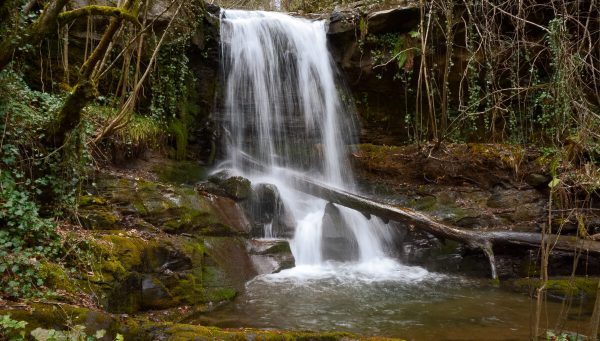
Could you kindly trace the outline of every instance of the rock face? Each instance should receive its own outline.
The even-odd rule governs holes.
[[[89,283],[88,287],[102,306],[110,312],[129,313],[188,305],[198,306],[232,300],[243,287],[243,283],[258,274],[246,249],[246,239],[251,231],[251,225],[242,207],[231,198],[214,195],[199,194],[194,187],[185,184],[187,180],[175,177],[175,182],[162,182],[115,173],[100,175],[96,180],[96,187],[88,189],[88,193],[80,198],[80,214],[82,223],[94,236],[88,250],[94,255],[97,266],[80,281]],[[237,189],[232,192],[239,197],[241,192]],[[55,276],[55,283],[59,284],[61,277]]]
[[[291,252],[289,244],[287,240],[255,240],[250,241],[249,246],[251,257],[258,274],[262,274],[275,273],[285,269],[291,268],[295,266],[295,261]]]
[[[190,99],[195,110],[195,120],[190,127],[189,136],[189,142],[197,152],[198,156],[203,158],[207,163],[212,163],[216,152],[216,128],[211,116],[215,110],[215,98],[218,94],[220,45],[219,20],[220,7],[205,3],[207,13],[203,17],[200,25],[191,40],[187,53],[191,69],[195,77],[196,93]]]
[[[413,49],[418,41],[412,37],[411,32],[417,31],[420,18],[418,2],[407,1],[391,9],[372,12],[362,7],[339,10],[332,13],[328,31],[328,40],[333,59],[341,69],[355,99],[360,116],[362,129],[360,138],[361,142],[384,144],[399,144],[406,141],[407,131],[403,121],[408,109],[414,106],[404,91],[413,86],[412,81],[407,82],[399,77],[400,73],[414,72],[416,63]],[[394,55],[404,50],[406,59],[401,65],[393,60]]]

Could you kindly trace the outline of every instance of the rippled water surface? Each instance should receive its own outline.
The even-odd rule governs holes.
[[[347,331],[369,336],[377,335],[404,338],[410,340],[524,340],[529,339],[534,306],[528,296],[496,288],[484,280],[471,280],[459,277],[431,273],[422,268],[405,266],[387,258],[370,263],[354,264],[329,264],[321,266],[302,266],[275,274],[257,277],[247,284],[247,292],[238,297],[235,302],[197,322],[216,324],[222,327],[249,327],[325,331]],[[584,330],[589,311],[581,311],[575,303],[567,314],[565,328],[571,330]],[[557,318],[567,310],[560,303],[546,302],[544,320],[554,327]]]

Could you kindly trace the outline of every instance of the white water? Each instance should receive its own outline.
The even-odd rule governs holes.
[[[334,262],[324,258],[323,219],[327,202],[292,190],[285,175],[289,172],[299,172],[330,185],[348,190],[355,190],[347,154],[347,145],[353,144],[356,133],[354,107],[342,99],[350,99],[342,83],[337,81],[337,75],[327,48],[325,22],[294,18],[280,13],[228,10],[223,12],[221,21],[222,57],[224,84],[224,99],[221,118],[228,144],[228,156],[231,167],[256,183],[266,182],[276,185],[287,208],[293,216],[296,223],[294,237],[290,243],[297,267],[267,277],[275,281],[285,279],[316,279],[324,277],[334,277],[351,279],[362,278],[372,280],[413,280],[426,277],[427,271],[421,268],[404,266],[386,256],[386,248],[392,243],[393,235],[389,227],[377,218],[367,219],[361,213],[341,207],[338,222],[345,226],[342,230],[352,235],[358,246],[358,262]],[[257,170],[244,162],[244,155],[249,155],[266,168],[267,172]],[[265,236],[274,237],[271,226],[267,226]]]

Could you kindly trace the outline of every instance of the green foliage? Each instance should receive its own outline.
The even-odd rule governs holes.
[[[189,67],[189,61],[185,52],[189,42],[189,35],[184,37],[168,45],[165,45],[161,51],[158,59],[157,70],[152,77],[152,92],[151,115],[152,119],[165,125],[170,136],[175,143],[176,149],[176,159],[184,159],[187,152],[189,122],[191,118],[188,108],[191,93],[190,89],[193,85],[194,79],[193,75]]]
[[[374,68],[385,66],[395,62],[397,72],[394,75],[394,79],[399,79],[407,73],[412,72],[412,60],[416,51],[418,50],[415,46],[415,39],[419,37],[418,32],[412,31],[407,34],[389,33],[382,35],[367,35],[366,41],[371,47],[371,57]],[[381,70],[376,76],[381,79],[382,75]]]
[[[0,318],[0,338],[4,340],[13,341],[18,341],[25,340],[25,333],[24,329],[28,323],[24,321],[20,321],[12,320],[9,315],[2,315]]]
[[[0,105],[0,129],[2,133],[0,146],[2,154],[0,161],[0,223],[3,227],[0,231],[0,296],[25,297],[41,295],[39,288],[44,282],[44,276],[38,272],[41,259],[55,257],[60,251],[60,241],[52,221],[41,216],[39,202],[53,197],[52,205],[46,206],[58,213],[66,206],[71,205],[72,194],[76,188],[72,180],[64,180],[62,164],[53,153],[47,151],[40,141],[49,115],[60,103],[60,99],[47,94],[29,90],[14,72],[7,71],[0,73]]]
[[[546,339],[549,341],[582,341],[587,339],[586,337],[582,335],[577,333],[567,332],[562,332],[556,333],[553,331],[547,331],[546,334]]]
[[[0,222],[6,227],[0,231],[0,294],[15,297],[36,295],[40,294],[37,288],[43,285],[43,278],[39,271],[40,259],[56,256],[60,248],[60,242],[53,223],[48,219],[40,218],[37,205],[32,201],[27,192],[20,189],[17,181],[5,171],[0,173],[0,179],[2,183],[0,190]]]
[[[39,327],[31,331],[30,336],[37,341],[95,341],[104,338],[106,334],[106,331],[102,329],[98,330],[92,335],[88,335],[85,330],[85,326],[81,325],[76,325],[65,330],[45,329]],[[25,327],[29,324],[25,321],[18,321],[11,319],[10,315],[2,315],[0,318],[0,338],[10,341],[24,341],[30,339],[26,337]],[[117,333],[114,340],[117,341],[123,341],[124,339],[122,335]]]
[[[135,158],[148,149],[159,149],[166,140],[168,132],[164,122],[158,121],[157,118],[136,113],[133,113],[126,125],[121,129],[117,130],[105,143],[110,146],[111,153],[117,153],[122,154],[127,158]],[[105,126],[112,119],[117,115],[117,110],[112,106],[104,105],[96,104],[88,106],[85,110],[86,116],[95,119],[94,126],[99,127]]]

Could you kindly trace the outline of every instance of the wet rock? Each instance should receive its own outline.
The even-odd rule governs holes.
[[[224,189],[217,184],[213,182],[208,181],[199,182],[196,186],[197,191],[201,193],[213,194],[219,196],[226,197],[228,196]]]
[[[348,228],[346,223],[343,218],[339,209],[330,202],[326,206],[322,223],[322,255],[325,260],[348,261],[353,261],[358,260],[359,254],[358,243],[353,233]]]
[[[291,268],[295,266],[295,261],[290,249],[289,242],[286,240],[251,240],[249,243],[249,251],[256,270],[260,274],[264,274],[275,273],[285,269]]]
[[[222,219],[223,224],[229,226],[237,232],[243,234],[249,234],[251,231],[251,224],[246,214],[239,204],[231,199],[223,197],[215,197],[210,199],[217,213]]]
[[[280,196],[280,192],[275,185],[262,183],[254,186],[251,197],[244,204],[245,209],[254,225],[254,229],[252,235],[256,237],[265,237],[265,227],[270,224],[271,233],[270,237],[281,238],[293,238],[295,227],[295,222],[291,214],[287,209]]]
[[[236,176],[232,175],[230,171],[225,170],[212,175],[207,179],[211,182],[219,186],[226,195],[236,200],[242,200],[246,199],[250,196],[252,188],[251,187],[251,182],[247,179],[241,176]]]
[[[241,238],[207,237],[204,243],[207,255],[205,272],[207,273],[204,278],[206,287],[212,289],[216,290],[229,288],[229,290],[241,291],[244,290],[246,282],[256,276],[257,273],[255,269],[248,253],[245,239]]]

